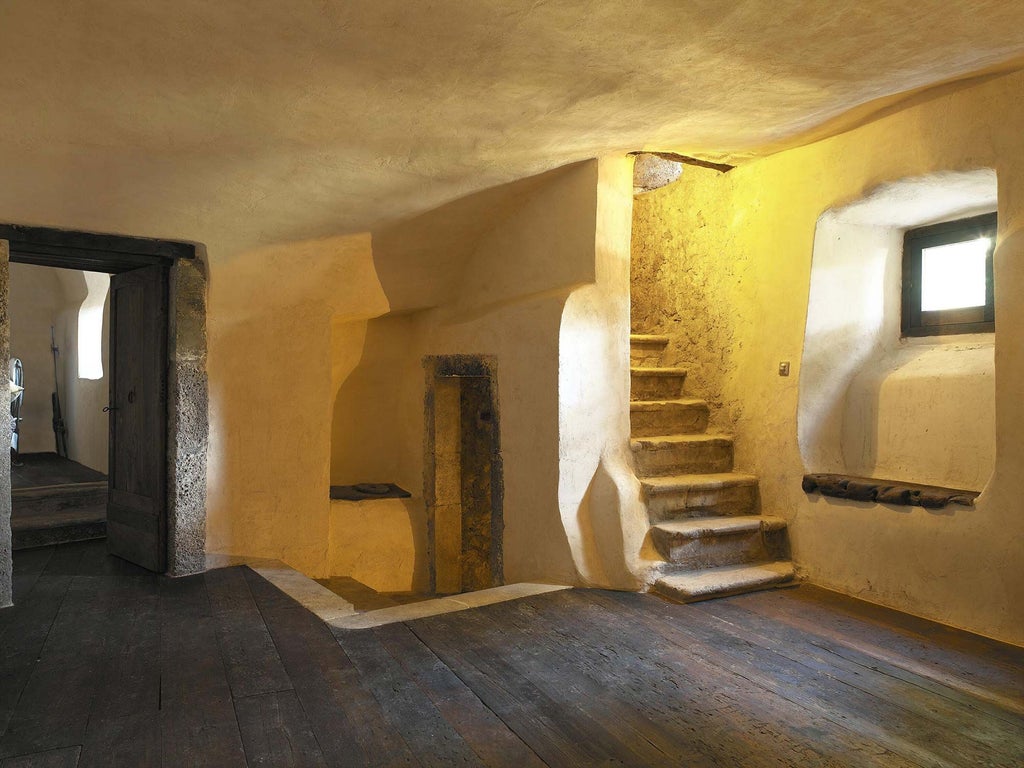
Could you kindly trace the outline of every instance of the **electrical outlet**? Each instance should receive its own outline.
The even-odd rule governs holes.
[[[778,374],[783,377],[788,377],[790,374],[790,361],[784,361],[779,363]]]

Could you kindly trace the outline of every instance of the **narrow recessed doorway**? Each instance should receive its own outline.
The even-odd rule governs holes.
[[[431,591],[437,594],[454,594],[503,585],[502,539],[503,527],[503,489],[499,418],[494,359],[486,356],[456,355],[426,358],[426,452],[425,487]]]

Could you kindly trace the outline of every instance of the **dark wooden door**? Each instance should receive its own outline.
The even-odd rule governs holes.
[[[167,269],[160,266],[150,266],[112,276],[110,295],[110,391],[109,488],[107,526],[107,544],[109,552],[150,570],[160,572],[166,570],[166,463]]]

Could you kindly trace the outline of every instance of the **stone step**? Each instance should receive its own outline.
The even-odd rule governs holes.
[[[785,520],[779,517],[750,515],[677,520],[655,524],[650,530],[652,542],[661,555],[672,564],[690,570],[703,569],[754,562],[780,560],[789,556]]]
[[[680,368],[646,367],[631,367],[631,400],[637,401],[668,400],[679,398],[682,394],[687,370]]]
[[[682,398],[673,400],[633,401],[630,405],[631,435],[635,437],[654,436],[668,434],[703,432],[707,427],[709,412],[708,404],[703,400],[691,398]]]
[[[635,438],[631,443],[637,475],[642,478],[646,477],[698,473],[731,473],[733,460],[733,445],[731,437],[715,434],[675,435]]]
[[[646,478],[641,481],[651,521],[656,522],[678,518],[753,514],[757,510],[758,480],[754,475],[730,472],[714,474],[685,474]]]
[[[735,565],[698,571],[665,575],[656,581],[652,591],[678,602],[689,602],[743,593],[782,585],[793,580],[795,576],[793,564],[787,560],[749,565]]]
[[[658,335],[632,334],[630,338],[630,357],[631,365],[638,366],[658,366],[662,361],[662,357],[669,340],[668,336]]]

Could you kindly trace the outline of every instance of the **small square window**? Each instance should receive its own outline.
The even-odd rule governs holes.
[[[995,213],[909,230],[905,233],[903,259],[902,336],[920,336],[990,332],[994,331],[994,301],[992,256],[995,244],[997,219]]]

